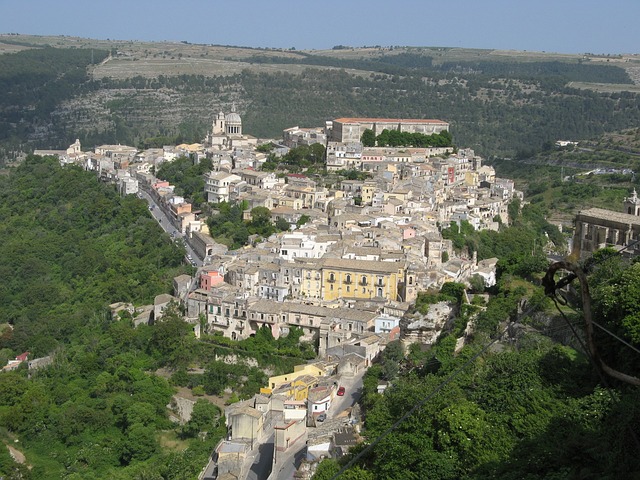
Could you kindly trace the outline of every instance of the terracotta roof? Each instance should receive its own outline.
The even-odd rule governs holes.
[[[441,123],[448,123],[441,120],[435,119],[410,119],[388,118],[353,118],[348,117],[344,118],[335,119],[334,122],[345,123],[373,123],[377,122],[382,123]]]
[[[15,357],[16,360],[21,361],[26,361],[30,353],[31,352],[25,352]]]

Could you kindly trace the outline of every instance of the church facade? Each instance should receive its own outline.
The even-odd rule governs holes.
[[[205,138],[203,142],[206,148],[211,148],[221,150],[230,150],[237,148],[253,146],[257,146],[257,138],[243,134],[242,125],[242,118],[236,111],[235,104],[231,109],[231,113],[225,115],[223,112],[219,112],[213,121],[211,129]]]
[[[586,257],[600,248],[609,247],[626,250],[628,254],[635,255],[640,254],[640,247],[638,243],[640,239],[640,201],[634,188],[633,194],[623,200],[623,213],[597,208],[592,208],[580,211],[577,215],[575,221],[575,230],[573,239],[572,252],[582,257]]]

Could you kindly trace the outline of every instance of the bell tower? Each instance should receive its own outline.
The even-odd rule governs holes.
[[[636,216],[640,216],[640,200],[637,196],[637,191],[636,193],[635,187],[631,196],[624,199],[624,213]]]

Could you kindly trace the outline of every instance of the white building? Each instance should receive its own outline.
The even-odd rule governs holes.
[[[322,241],[318,241],[316,235],[308,235],[302,232],[294,232],[285,234],[281,237],[279,253],[280,257],[288,261],[292,261],[296,258],[321,258],[326,252],[330,244],[336,243],[337,239],[332,239],[326,238]]]
[[[374,319],[375,326],[373,331],[377,334],[383,334],[388,333],[394,328],[398,327],[400,322],[400,318],[392,316],[386,314],[382,314]]]
[[[214,203],[227,202],[229,201],[230,185],[241,180],[241,176],[220,171],[221,172],[210,172],[205,181],[205,194],[208,202]]]

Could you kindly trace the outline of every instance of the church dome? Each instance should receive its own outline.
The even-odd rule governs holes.
[[[242,123],[240,115],[234,112],[227,114],[225,120],[227,124],[240,124]]]

